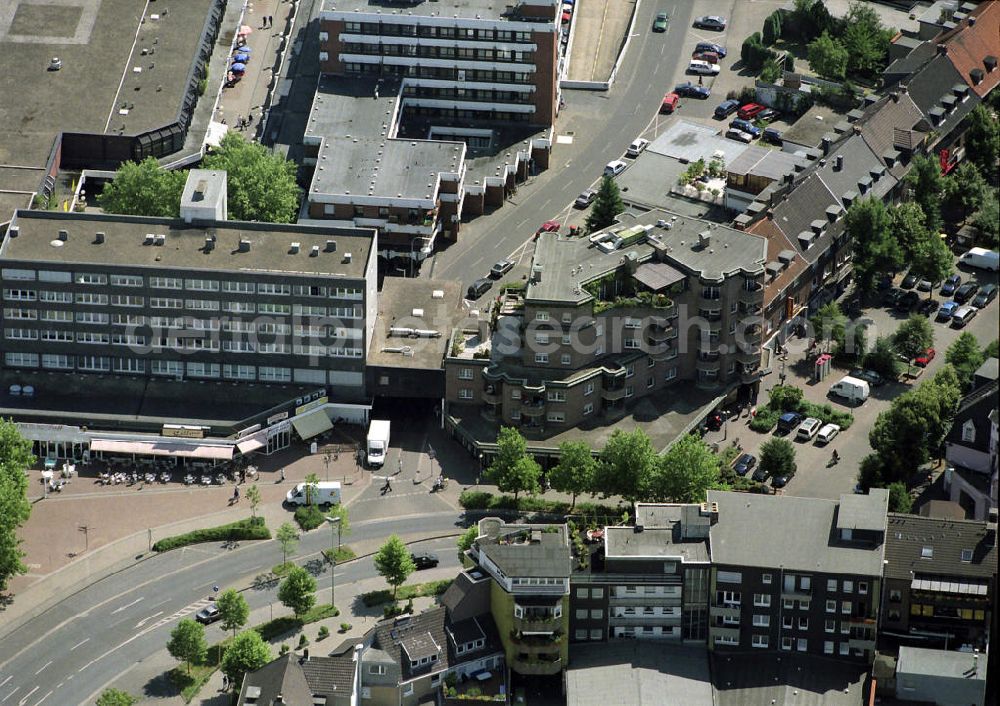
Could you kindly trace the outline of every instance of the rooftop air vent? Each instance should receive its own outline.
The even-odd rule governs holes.
[[[312,245],[311,248],[310,253],[310,257],[315,257],[319,255],[320,249],[319,245]]]
[[[105,241],[105,232],[100,231],[95,233],[95,237],[94,244],[103,244]]]
[[[159,246],[163,246],[165,243],[165,234],[156,234],[154,238],[154,245]]]
[[[329,239],[326,242],[325,252],[335,252],[337,249],[337,244],[335,240]]]
[[[245,253],[250,251],[251,247],[251,242],[246,239],[239,239],[238,251]]]
[[[348,264],[352,262],[352,253],[348,252],[345,252],[343,256],[343,260],[341,261],[345,264]]]
[[[155,235],[151,233],[146,233],[143,243],[145,245],[152,245],[155,239]]]
[[[211,236],[205,238],[204,246],[203,251],[207,253],[213,251],[215,242]]]
[[[297,254],[300,249],[300,242],[290,242],[289,254]]]
[[[68,240],[68,231],[61,228],[58,232],[58,239],[64,242]]]

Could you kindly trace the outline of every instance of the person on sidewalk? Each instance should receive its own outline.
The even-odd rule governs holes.
[[[280,472],[280,482],[284,482],[285,480],[285,469],[281,467]]]
[[[238,503],[240,498],[240,495],[238,485],[234,490],[233,501],[234,503]]]

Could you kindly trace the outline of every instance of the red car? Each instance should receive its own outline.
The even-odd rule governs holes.
[[[719,54],[708,51],[696,51],[692,54],[692,58],[705,61],[712,64],[719,64]]]
[[[767,109],[763,106],[755,103],[750,103],[741,107],[738,111],[738,118],[746,120],[751,120]]]
[[[666,94],[662,102],[660,112],[667,113],[673,113],[678,106],[680,97],[676,92],[671,92]]]
[[[561,224],[558,222],[550,220],[543,223],[541,227],[537,231],[538,233],[547,232],[556,232],[560,230]]]
[[[925,367],[934,359],[936,352],[934,348],[928,348],[924,353],[924,354],[914,359],[914,364],[919,367]]]

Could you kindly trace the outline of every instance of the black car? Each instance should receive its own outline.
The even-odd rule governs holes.
[[[780,113],[776,110],[772,108],[767,108],[756,116],[756,120],[761,121],[769,122],[774,120],[780,117]]]
[[[903,295],[902,290],[893,287],[885,290],[882,296],[882,304],[888,308],[893,307],[898,299]]]
[[[710,88],[705,86],[700,86],[691,82],[685,82],[675,85],[674,92],[683,97],[691,97],[701,99],[707,99],[711,93]]]
[[[772,127],[764,128],[761,138],[762,141],[779,146],[783,144],[782,132]]]
[[[216,604],[213,603],[197,612],[195,618],[197,622],[207,625],[217,621],[221,618],[221,614]]]
[[[468,287],[467,295],[468,299],[477,299],[492,287],[493,281],[487,278],[479,278]]]
[[[941,288],[940,292],[942,295],[951,296],[961,286],[962,282],[961,276],[957,274],[953,274],[947,278]]]
[[[954,300],[960,304],[963,304],[967,302],[975,296],[979,289],[978,283],[968,282],[961,286],[955,291]]]
[[[918,310],[922,315],[929,316],[933,315],[939,309],[940,303],[938,300],[931,298],[927,299],[922,299],[918,307]]]
[[[734,465],[734,471],[741,476],[745,476],[756,464],[757,460],[752,454],[743,454],[738,457]]]
[[[997,295],[997,286],[993,284],[986,284],[972,300],[972,305],[979,309],[986,307]]]
[[[910,312],[916,307],[920,299],[920,295],[914,291],[908,291],[898,298],[895,303],[894,307],[897,311],[904,312]]]
[[[411,553],[411,558],[418,570],[436,567],[440,563],[437,555],[429,552]]]
[[[698,42],[694,51],[698,53],[703,52],[713,52],[719,55],[720,59],[727,56],[727,49],[723,46],[709,42]]]
[[[759,467],[752,473],[752,480],[761,483],[765,482],[769,475],[763,468]]]
[[[901,284],[901,288],[905,290],[913,289],[916,285],[919,279],[916,274],[908,273],[903,279]]]
[[[714,116],[719,119],[724,119],[738,110],[740,106],[739,101],[730,99],[725,101],[715,108],[714,112]]]
[[[878,373],[872,370],[862,369],[853,369],[848,376],[868,382],[871,386],[881,386],[884,382],[883,377]]]
[[[790,476],[786,475],[781,475],[775,476],[771,479],[771,484],[773,488],[781,488],[785,487],[790,479]]]

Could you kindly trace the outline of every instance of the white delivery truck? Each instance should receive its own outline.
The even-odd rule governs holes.
[[[366,446],[367,452],[367,463],[369,468],[378,468],[384,465],[389,445],[390,433],[390,421],[386,420],[371,420],[367,438],[367,442]]]
[[[832,386],[830,392],[851,402],[862,403],[869,397],[870,391],[869,382],[855,378],[846,376]]]
[[[314,505],[321,506],[340,504],[341,500],[341,482],[326,482],[322,481],[311,485],[308,494],[308,502]],[[307,483],[299,483],[286,494],[286,503],[294,505],[307,505]]]
[[[1000,266],[1000,253],[980,247],[974,247],[962,255],[959,260],[960,263],[970,267],[984,269],[996,272]]]

